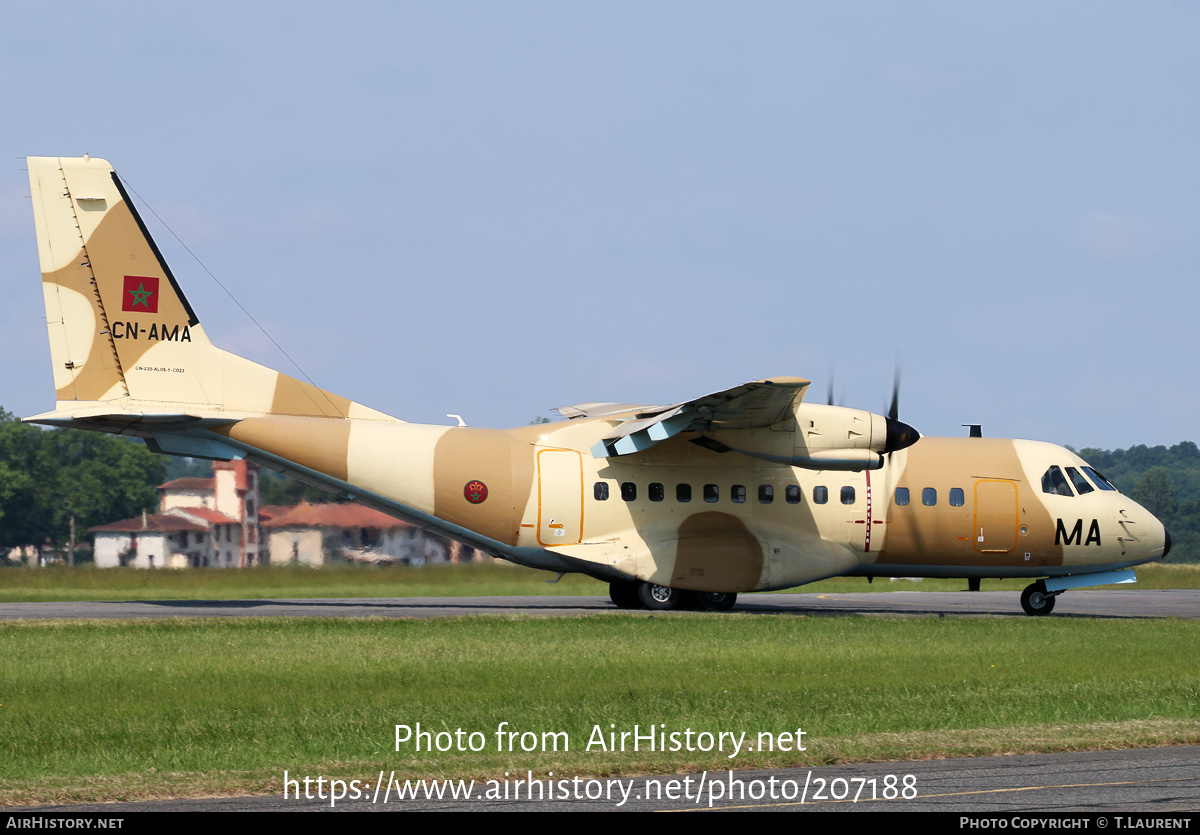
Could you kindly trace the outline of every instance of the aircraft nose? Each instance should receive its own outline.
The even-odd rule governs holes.
[[[886,439],[884,452],[888,453],[909,447],[920,439],[920,433],[908,424],[891,418],[886,418]]]

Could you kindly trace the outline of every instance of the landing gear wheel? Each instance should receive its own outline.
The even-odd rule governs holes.
[[[733,607],[737,598],[737,593],[707,592],[697,592],[696,597],[697,607],[703,611],[728,611]]]
[[[657,611],[664,611],[679,608],[683,600],[684,594],[680,590],[652,583],[641,583],[638,588],[638,596],[644,608]]]
[[[642,607],[641,601],[638,593],[639,583],[624,581],[612,581],[610,585],[610,599],[619,609],[638,609]]]
[[[1053,610],[1055,603],[1055,596],[1047,592],[1044,585],[1040,582],[1029,585],[1023,592],[1021,598],[1021,605],[1026,614],[1033,616],[1047,615]]]

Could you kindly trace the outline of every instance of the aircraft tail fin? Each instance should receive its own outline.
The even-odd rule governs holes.
[[[105,402],[117,411],[138,412],[276,414],[309,416],[390,418],[335,395],[214,347],[109,162],[96,158],[30,157],[28,163],[59,412]]]

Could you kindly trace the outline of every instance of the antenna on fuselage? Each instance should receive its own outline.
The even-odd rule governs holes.
[[[962,426],[969,428],[969,437],[976,438],[982,438],[981,424],[962,424]]]

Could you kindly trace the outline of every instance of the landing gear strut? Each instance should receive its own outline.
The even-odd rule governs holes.
[[[1033,616],[1047,615],[1054,609],[1056,593],[1047,592],[1044,584],[1040,580],[1026,587],[1021,596],[1021,605],[1026,614]]]

